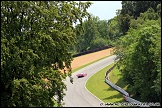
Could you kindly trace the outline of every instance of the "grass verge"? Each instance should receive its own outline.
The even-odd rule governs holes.
[[[120,102],[124,102],[123,97],[123,95],[119,92],[114,89],[107,84],[105,82],[105,74],[109,68],[110,68],[116,63],[112,63],[112,64],[104,68],[95,74],[91,77],[90,78],[87,82],[86,84],[86,88],[93,94],[105,103],[109,102],[113,103]],[[112,82],[117,85],[120,85],[121,88],[121,84],[123,89],[126,89],[126,85],[124,83],[121,79],[121,75],[119,71],[118,71],[115,66],[115,68],[110,72],[110,76],[109,77],[111,82]]]

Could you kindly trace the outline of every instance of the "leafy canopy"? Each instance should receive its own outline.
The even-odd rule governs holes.
[[[5,107],[19,106],[17,107],[24,106],[29,107],[34,106],[38,107],[49,106],[62,106],[61,102],[63,98],[64,94],[63,90],[66,89],[66,85],[62,81],[66,76],[70,76],[72,83],[71,72],[71,65],[72,57],[70,52],[70,48],[72,44],[76,41],[74,26],[72,25],[78,21],[82,22],[82,18],[86,18],[89,17],[89,13],[87,11],[88,7],[92,4],[89,2],[85,2],[63,1],[2,1],[1,4],[1,94],[1,106]],[[64,69],[64,72],[59,71]]]

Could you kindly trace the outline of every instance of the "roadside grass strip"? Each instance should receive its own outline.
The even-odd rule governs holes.
[[[104,68],[95,74],[91,77],[89,79],[86,84],[86,86],[87,90],[88,90],[97,97],[105,103],[113,103],[124,102],[123,95],[119,92],[114,89],[105,83],[105,74],[109,68],[110,68],[116,63],[112,63],[112,64]],[[121,75],[117,68],[116,67],[110,72],[109,77],[111,82],[117,85],[121,84],[119,85],[122,87],[124,88],[122,89],[126,89],[126,87],[127,87],[121,79]]]

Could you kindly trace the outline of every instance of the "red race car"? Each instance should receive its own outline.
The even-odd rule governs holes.
[[[85,73],[80,73],[76,75],[78,78],[84,77],[88,75]]]

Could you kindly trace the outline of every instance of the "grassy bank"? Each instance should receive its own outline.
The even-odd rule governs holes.
[[[101,100],[106,103],[107,102],[124,102],[123,97],[123,95],[119,92],[112,88],[107,84],[105,82],[105,74],[109,68],[111,68],[114,64],[114,63],[110,65],[101,70],[95,74],[88,80],[86,84],[86,88],[93,94]],[[115,68],[110,72],[109,76],[110,80],[110,81],[117,85],[118,85],[123,88],[126,89],[126,85],[124,83],[121,79],[121,75],[119,71]],[[123,86],[120,86],[121,85]]]

